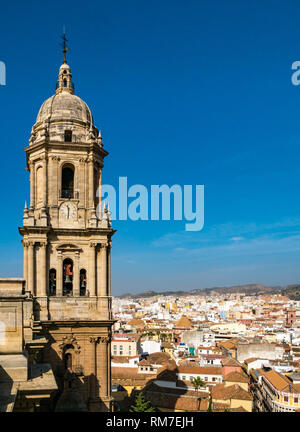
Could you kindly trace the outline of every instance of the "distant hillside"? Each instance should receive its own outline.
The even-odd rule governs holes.
[[[178,297],[183,296],[198,295],[196,296],[214,295],[221,294],[240,293],[244,293],[248,295],[257,295],[271,293],[280,293],[285,289],[280,286],[267,286],[260,284],[247,284],[249,285],[244,285],[225,287],[218,287],[199,289],[188,291],[172,291],[156,292],[151,290],[143,293],[133,294],[127,293],[117,297],[122,298],[145,298],[157,296],[169,296],[173,295]]]
[[[300,285],[298,284],[292,284],[294,285],[289,285],[283,288],[282,290],[282,294],[288,297],[292,300],[300,301]]]

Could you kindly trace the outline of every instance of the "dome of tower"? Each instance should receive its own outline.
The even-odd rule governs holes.
[[[62,91],[52,96],[45,101],[42,105],[39,111],[37,118],[36,123],[41,123],[48,120],[52,121],[57,120],[66,120],[77,121],[85,123],[89,123],[93,124],[93,120],[91,112],[88,106],[82,99],[66,90],[62,89]]]
[[[32,130],[31,136],[29,142],[31,144],[44,140],[46,136],[51,141],[57,141],[78,143],[87,142],[95,142],[95,139],[102,147],[102,140],[98,130],[94,125],[92,114],[87,104],[79,97],[74,94],[74,88],[70,66],[65,61],[59,68],[58,80],[55,94],[46,100],[42,105],[37,116],[36,122]]]

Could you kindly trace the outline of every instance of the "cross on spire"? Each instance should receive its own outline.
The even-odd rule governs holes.
[[[66,54],[69,49],[67,46],[67,41],[68,41],[66,37],[65,28],[65,26],[63,26],[63,35],[61,37],[63,41],[63,56],[64,54],[63,63],[65,64],[67,63],[66,58]]]

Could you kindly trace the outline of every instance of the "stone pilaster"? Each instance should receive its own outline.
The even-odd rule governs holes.
[[[46,255],[47,249],[47,243],[45,240],[44,242],[40,242],[40,261],[39,278],[40,282],[38,287],[37,288],[38,292],[37,293],[38,296],[46,297],[47,295],[47,264],[46,259],[47,253]]]
[[[28,287],[27,289],[33,294],[31,295],[35,295],[34,278],[34,270],[35,252],[34,247],[35,243],[32,241],[28,241]]]
[[[90,337],[90,342],[93,346],[93,350],[92,357],[93,355],[92,368],[92,372],[90,376],[89,377],[89,411],[100,411],[99,387],[99,384],[97,374],[98,373],[97,366],[97,346],[99,343],[100,338],[98,337]]]
[[[91,210],[95,208],[94,195],[94,162],[92,158],[90,158],[88,164],[89,176],[89,207]]]
[[[76,252],[74,263],[73,272],[73,296],[77,297],[80,296],[80,279],[79,260],[79,252]]]
[[[58,266],[57,271],[56,290],[56,296],[60,297],[62,296],[63,288],[63,275],[62,260],[62,256],[61,252],[58,252],[57,256]]]
[[[98,296],[102,297],[107,296],[107,243],[103,243],[102,245],[101,243],[100,256],[100,273],[98,273],[98,277],[100,282],[99,285],[100,290],[99,291]]]
[[[26,290],[28,290],[28,243],[26,240],[22,240],[24,256],[23,269],[23,278],[25,279],[26,283]]]
[[[107,288],[107,295],[110,296],[111,296],[111,249],[112,245],[111,241],[108,242],[107,251]]]
[[[30,174],[30,210],[34,209],[35,207],[35,166],[34,162],[31,161],[29,164]]]
[[[99,356],[98,360],[99,364],[99,369],[100,391],[100,396],[102,400],[102,398],[106,398],[109,396],[108,377],[108,350],[109,338],[107,337],[100,337],[99,340],[100,344],[99,345]]]
[[[90,246],[89,269],[88,282],[88,289],[91,297],[96,295],[96,271],[95,273],[96,265],[96,249],[97,243],[91,241]]]

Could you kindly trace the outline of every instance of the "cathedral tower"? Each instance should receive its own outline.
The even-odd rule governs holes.
[[[112,320],[111,303],[110,262],[111,238],[115,231],[111,227],[110,215],[107,210],[101,211],[101,189],[103,161],[108,154],[104,149],[101,134],[95,125],[90,109],[84,101],[74,94],[71,70],[65,59],[59,70],[55,94],[42,104],[26,148],[27,169],[30,173],[30,205],[24,209],[23,224],[19,231],[23,237],[24,257],[24,278],[26,282],[26,290],[34,298],[34,320],[36,326],[49,341],[44,351],[44,361],[51,364],[60,386],[60,398],[56,404],[57,410],[64,410],[65,406],[91,411],[111,411],[110,345]]]

